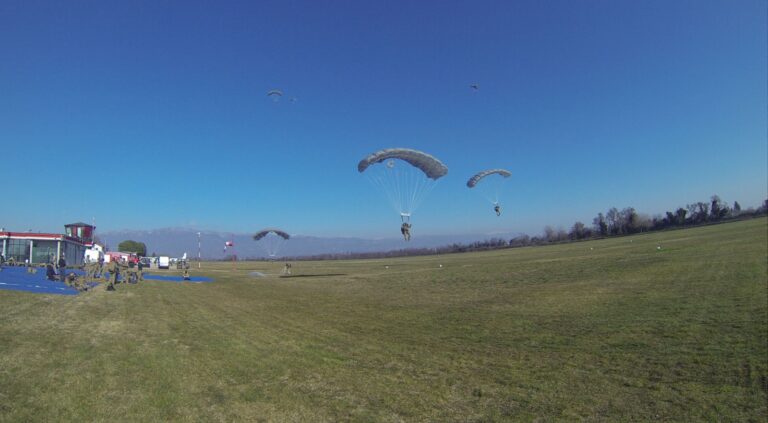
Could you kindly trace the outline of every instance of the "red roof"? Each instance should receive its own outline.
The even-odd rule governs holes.
[[[33,239],[56,240],[66,240],[74,242],[83,245],[83,243],[81,239],[74,237],[70,237],[63,234],[42,233],[22,232],[11,232],[7,231],[5,232],[0,232],[0,237],[11,238]]]

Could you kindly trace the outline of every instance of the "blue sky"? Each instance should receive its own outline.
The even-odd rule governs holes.
[[[371,152],[392,146],[427,150],[451,169],[414,215],[414,225],[421,233],[538,232],[547,224],[569,228],[576,219],[589,223],[600,210],[630,206],[652,215],[718,194],[726,201],[756,207],[768,194],[766,1],[591,1],[407,2],[403,1],[79,2],[0,1],[0,136],[4,173],[1,225],[8,229],[58,231],[65,222],[95,220],[100,231],[186,226],[240,233],[271,225],[305,235],[396,236],[399,220],[384,198],[356,169],[357,161]],[[499,219],[486,203],[463,185],[474,172],[496,166],[512,170]],[[265,92],[277,88],[286,94],[282,102],[270,102]]]

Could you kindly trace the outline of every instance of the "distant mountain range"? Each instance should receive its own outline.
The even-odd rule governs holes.
[[[382,252],[412,248],[433,248],[457,243],[464,244],[496,238],[511,239],[518,233],[489,234],[443,235],[419,236],[406,243],[400,238],[376,239],[304,236],[300,235],[293,236],[279,251],[279,255],[295,257],[328,254]],[[147,254],[166,255],[173,257],[180,257],[186,252],[189,257],[197,258],[198,252],[198,231],[193,229],[179,228],[164,228],[152,230],[125,230],[99,233],[98,238],[112,250],[116,250],[120,242],[127,240],[142,242],[147,246]],[[262,246],[253,240],[251,234],[243,234],[233,235],[210,231],[200,231],[201,256],[205,259],[220,259],[234,252],[240,259],[265,257],[267,255]],[[224,247],[226,241],[231,241],[235,244],[225,252]]]

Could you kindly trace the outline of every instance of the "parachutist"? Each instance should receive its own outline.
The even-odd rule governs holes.
[[[494,207],[494,211],[495,211],[497,216],[500,216],[501,214],[501,209],[499,205],[497,203]]]
[[[411,237],[410,232],[411,224],[407,222],[403,222],[401,226],[401,232],[404,237],[404,241],[409,241]]]

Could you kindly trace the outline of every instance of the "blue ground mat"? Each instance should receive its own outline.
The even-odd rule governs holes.
[[[184,280],[182,276],[159,275],[144,273],[143,275],[144,279],[174,282],[193,282],[197,283],[210,282],[214,282],[211,278],[199,276],[194,276],[190,277],[190,280]]]
[[[45,268],[37,268],[37,273],[27,273],[26,267],[12,267],[4,266],[0,272],[0,289],[32,292],[39,293],[66,295],[76,295],[80,292],[73,288],[67,286],[62,282],[46,280]],[[81,271],[68,269],[66,273],[75,273],[79,275],[85,274]]]

